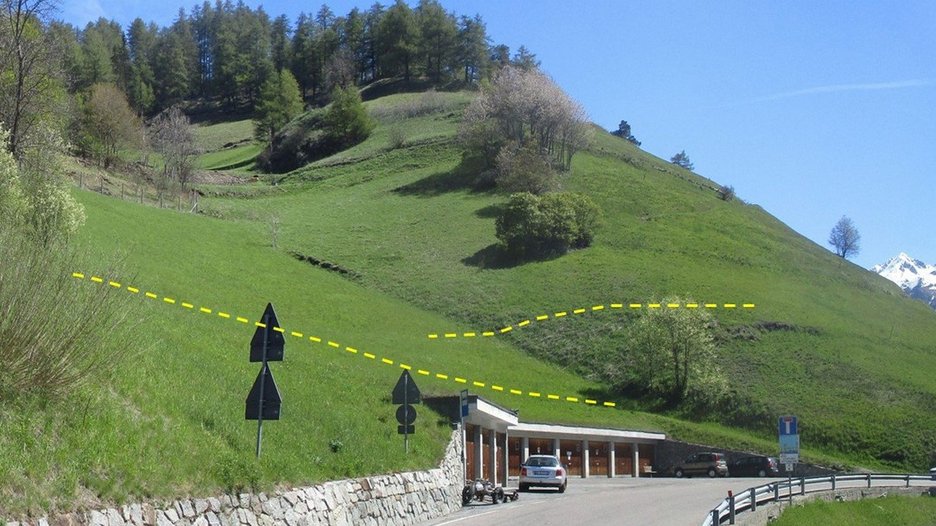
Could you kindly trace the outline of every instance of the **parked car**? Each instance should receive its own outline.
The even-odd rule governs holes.
[[[717,476],[727,476],[729,472],[726,462],[724,453],[702,452],[691,455],[685,459],[683,463],[674,466],[673,471],[674,475],[679,478],[705,474],[713,478]]]
[[[735,459],[728,464],[728,470],[731,476],[738,476],[775,477],[780,475],[777,461],[774,457],[758,456],[748,456]]]
[[[560,494],[564,492],[567,486],[567,471],[556,456],[550,455],[531,455],[521,466],[519,482],[519,487],[520,491],[526,491],[533,486],[537,486],[556,487]]]

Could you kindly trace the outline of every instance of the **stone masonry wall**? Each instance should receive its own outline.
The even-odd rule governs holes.
[[[462,460],[463,447],[460,430],[453,433],[440,467],[426,471],[399,473],[328,482],[308,487],[277,491],[272,494],[243,494],[195,499],[184,499],[162,504],[143,503],[81,513],[74,513],[27,522],[7,522],[8,526],[312,526],[390,525],[405,526],[441,517],[461,508],[460,494],[464,484]]]

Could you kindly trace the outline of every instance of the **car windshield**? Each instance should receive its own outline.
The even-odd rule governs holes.
[[[531,457],[527,460],[526,465],[532,467],[554,467],[558,465],[558,461],[554,458],[550,457]]]

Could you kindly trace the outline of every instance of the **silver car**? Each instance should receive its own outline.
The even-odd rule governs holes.
[[[554,487],[558,488],[559,493],[563,493],[567,486],[567,471],[562,465],[557,457],[552,455],[532,455],[522,464],[520,473],[519,486],[520,491],[526,491],[532,486],[541,486]]]

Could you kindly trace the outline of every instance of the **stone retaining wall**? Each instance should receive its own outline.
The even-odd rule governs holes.
[[[80,513],[75,513],[25,522],[9,522],[7,526],[253,526],[384,525],[401,526],[415,524],[449,514],[461,507],[461,491],[464,485],[461,432],[457,430],[453,433],[440,467],[429,471],[398,473],[322,483],[309,487],[278,491],[272,494],[243,494],[195,499],[184,499],[162,504],[145,503]]]

